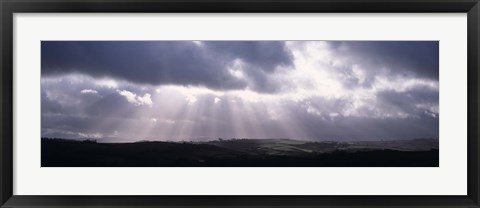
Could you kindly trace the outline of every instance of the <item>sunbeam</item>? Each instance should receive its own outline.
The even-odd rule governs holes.
[[[42,45],[42,137],[79,138],[94,138],[107,142],[129,142],[141,140],[182,141],[201,141],[236,138],[262,139],[271,138],[283,138],[305,140],[324,140],[397,139],[418,137],[433,138],[438,137],[439,106],[438,59],[438,42],[434,41],[193,41],[106,41],[66,42],[44,41]]]

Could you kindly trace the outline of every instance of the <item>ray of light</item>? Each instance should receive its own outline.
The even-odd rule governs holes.
[[[269,76],[280,83],[278,92],[272,93],[258,92],[248,87],[244,89],[218,90],[200,86],[163,85],[155,86],[136,84],[108,78],[96,78],[79,74],[72,74],[42,78],[42,86],[52,86],[46,96],[57,101],[65,108],[73,109],[71,116],[83,117],[96,121],[85,125],[89,132],[75,132],[71,129],[60,127],[58,129],[85,135],[93,135],[98,131],[102,131],[103,136],[126,137],[131,140],[145,139],[178,140],[198,139],[202,137],[213,139],[217,137],[230,138],[255,138],[280,137],[303,139],[324,139],[314,138],[305,126],[305,121],[300,119],[299,113],[289,108],[289,104],[304,107],[305,112],[320,124],[316,130],[330,126],[337,128],[340,135],[345,135],[359,133],[355,126],[345,124],[343,119],[397,119],[418,118],[418,115],[407,112],[393,104],[385,104],[377,95],[381,92],[391,91],[398,93],[406,93],[419,88],[426,91],[438,91],[438,81],[419,77],[414,78],[401,76],[375,76],[371,84],[363,86],[367,79],[366,69],[358,64],[344,67],[343,59],[334,56],[330,51],[326,42],[290,41],[286,43],[294,57],[294,67],[280,68]],[[87,110],[101,104],[101,98],[91,103],[62,91],[62,83],[67,88],[80,87],[78,93],[93,95],[102,92],[105,99],[120,92],[127,96],[130,105],[108,109],[101,115],[80,115],[75,108]],[[241,60],[237,59],[227,70],[236,78],[248,79],[249,74]],[[438,103],[413,103],[414,108],[428,112],[438,119]],[[349,78],[359,80],[354,87],[345,86],[342,81]],[[148,107],[148,103],[136,98],[145,98],[146,92],[151,93],[152,105]],[[387,130],[373,126],[372,131],[383,133]],[[331,101],[339,100],[347,104],[336,106]],[[203,47],[203,42],[195,42],[199,47]],[[329,125],[321,126],[322,122]]]

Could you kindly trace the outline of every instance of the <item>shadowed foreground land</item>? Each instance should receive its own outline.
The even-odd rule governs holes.
[[[205,142],[160,142],[146,141],[131,143],[98,143],[94,141],[79,141],[59,139],[50,139],[42,138],[41,162],[43,167],[438,167],[439,162],[438,139],[422,139],[387,141],[341,142],[315,142],[284,139],[250,139],[220,140]]]

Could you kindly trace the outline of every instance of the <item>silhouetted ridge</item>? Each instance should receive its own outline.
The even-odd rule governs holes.
[[[204,142],[180,142],[148,141],[144,140],[131,143],[99,143],[95,140],[69,140],[57,138],[42,138],[42,167],[437,167],[439,163],[438,140],[434,139],[423,139],[383,141],[335,142],[318,142],[283,139],[247,139],[219,140]]]

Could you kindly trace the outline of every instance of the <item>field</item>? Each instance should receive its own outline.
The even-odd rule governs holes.
[[[98,143],[92,140],[81,141],[60,139],[42,138],[42,167],[438,167],[439,162],[438,139],[420,139],[387,141],[323,142],[303,141],[287,139],[244,139],[216,140],[204,142],[173,142],[145,141],[130,143]]]

